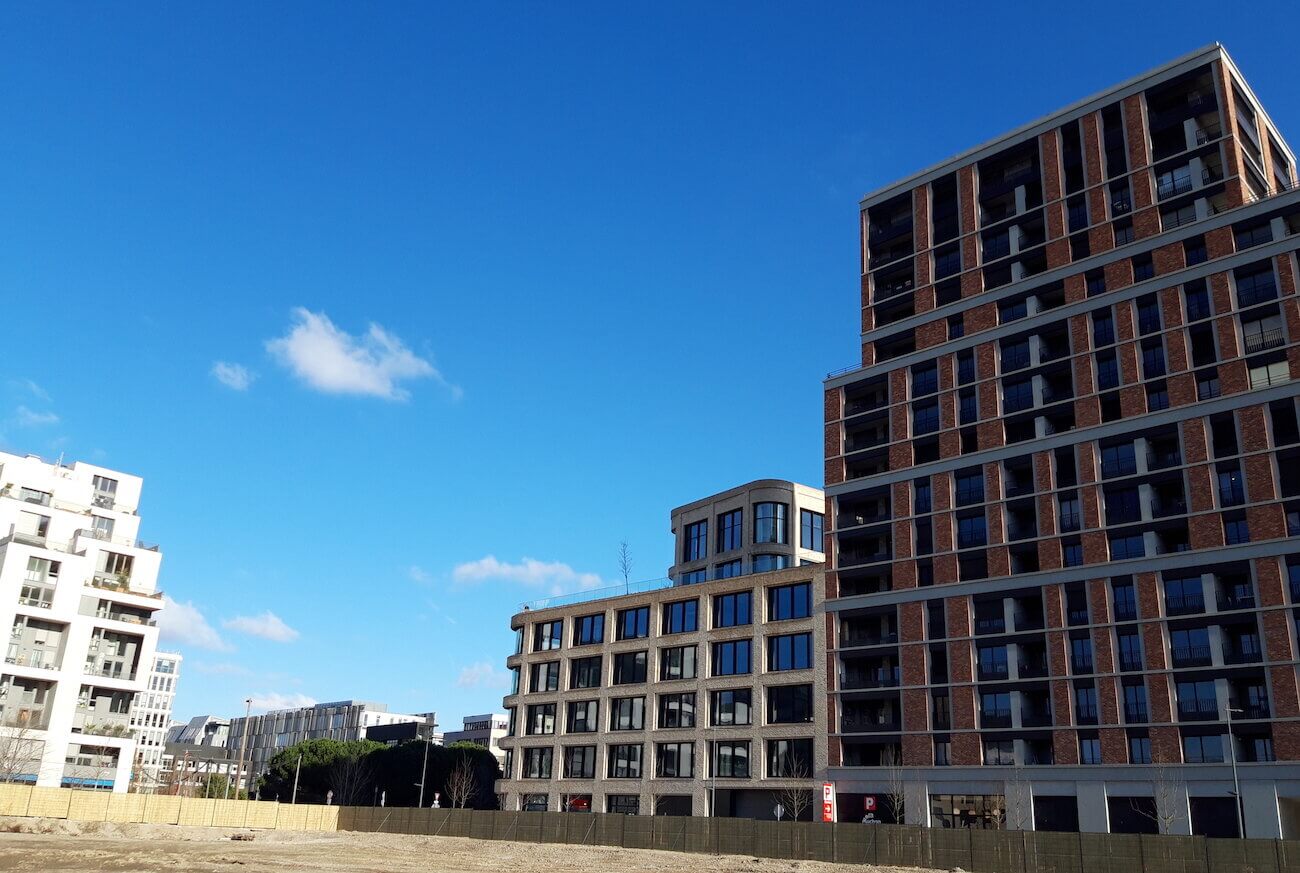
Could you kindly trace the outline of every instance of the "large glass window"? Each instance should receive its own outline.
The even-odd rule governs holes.
[[[549,748],[529,748],[524,750],[523,769],[523,778],[532,779],[550,779],[552,775],[553,749]]]
[[[552,703],[537,705],[530,705],[527,709],[526,735],[547,735],[555,733],[555,725],[556,705]]]
[[[560,671],[560,662],[539,663],[531,665],[530,676],[530,692],[536,692],[559,691]]]
[[[810,685],[771,686],[766,689],[768,709],[768,724],[808,723],[813,721],[813,687]]]
[[[982,502],[984,498],[984,478],[982,470],[976,468],[975,470],[965,471],[960,471],[955,474],[956,498],[957,505],[962,506]]]
[[[697,677],[696,654],[696,645],[668,648],[660,650],[660,679],[666,681],[686,679],[693,679]]]
[[[617,614],[617,640],[644,638],[649,635],[649,606],[620,610]]]
[[[595,778],[596,754],[596,746],[579,746],[577,747],[566,747],[564,751],[564,778],[589,779]]]
[[[618,685],[646,682],[647,664],[647,651],[622,653],[614,655],[614,663],[613,684]]]
[[[714,742],[713,774],[718,777],[735,778],[749,778],[750,774],[749,761],[749,741],[744,741]]]
[[[544,651],[560,649],[563,626],[562,619],[550,622],[541,622],[534,625],[534,640],[533,651]]]
[[[717,552],[720,553],[741,548],[743,544],[742,530],[743,526],[743,509],[737,509],[718,516]]]
[[[599,705],[597,700],[569,702],[567,709],[567,716],[566,733],[577,733],[594,732],[598,730],[598,721]]]
[[[801,531],[800,546],[805,549],[818,552],[824,552],[824,514],[801,508]]]
[[[640,778],[642,774],[642,745],[614,745],[610,747],[607,773],[609,778]]]
[[[783,544],[788,543],[788,532],[787,505],[782,503],[766,502],[755,504],[755,543],[772,543]]]
[[[768,670],[771,672],[804,669],[811,668],[811,634],[804,633],[788,635],[776,636],[768,638]]]
[[[813,739],[778,739],[767,741],[767,774],[769,778],[810,778],[813,772]]]
[[[805,618],[811,616],[811,583],[804,582],[790,585],[772,587],[767,589],[768,601],[768,621],[775,621]]]
[[[752,572],[757,573],[768,572],[788,568],[791,564],[790,556],[777,554],[755,554],[752,559],[751,566]]]
[[[695,714],[696,696],[694,692],[667,694],[659,695],[658,728],[687,728],[694,727],[696,722]]]
[[[656,747],[656,776],[662,778],[692,778],[694,774],[694,744],[689,742],[683,743],[659,743]]]
[[[601,681],[602,656],[595,656],[572,660],[570,667],[570,689],[595,688],[600,687]]]
[[[714,726],[744,726],[752,724],[751,705],[751,689],[732,689],[712,692],[711,701],[710,723]]]
[[[610,701],[610,731],[642,730],[645,726],[644,715],[645,703],[645,697],[630,697],[626,698],[615,698]]]
[[[724,579],[736,577],[742,575],[742,561],[739,559],[716,564],[714,570],[714,579]]]
[[[692,599],[664,604],[662,608],[662,622],[661,633],[666,634],[674,634],[698,631],[698,600]]]
[[[1183,738],[1184,754],[1184,763],[1220,763],[1224,761],[1222,735],[1213,734],[1202,736],[1187,736]]]
[[[706,559],[707,555],[708,521],[704,520],[687,525],[683,547],[683,563]]]
[[[720,628],[747,625],[752,623],[751,609],[752,595],[749,590],[727,594],[716,595],[713,600],[713,628]]]
[[[598,614],[577,617],[574,624],[574,646],[598,644],[604,642],[604,626],[605,616],[602,612]]]
[[[714,643],[712,649],[712,676],[747,674],[751,672],[751,640],[738,640]]]

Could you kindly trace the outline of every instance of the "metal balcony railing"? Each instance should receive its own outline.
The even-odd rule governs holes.
[[[1187,701],[1178,701],[1178,713],[1180,718],[1191,720],[1204,720],[1217,719],[1219,715],[1219,709],[1217,701],[1211,700],[1195,699]]]
[[[1244,340],[1247,354],[1252,354],[1284,345],[1286,341],[1283,330],[1279,328],[1245,334]]]
[[[1205,612],[1205,604],[1203,595],[1189,594],[1191,595],[1166,595],[1166,614],[1171,615],[1181,615]]]
[[[1212,661],[1211,651],[1209,645],[1193,645],[1191,646],[1179,646],[1171,648],[1171,658],[1175,667],[1183,667],[1206,666],[1210,665]]]

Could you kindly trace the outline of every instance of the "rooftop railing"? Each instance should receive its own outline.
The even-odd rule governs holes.
[[[521,610],[538,610],[619,597],[629,594],[653,592],[673,587],[674,583],[671,578],[660,578],[563,594],[521,603]]]

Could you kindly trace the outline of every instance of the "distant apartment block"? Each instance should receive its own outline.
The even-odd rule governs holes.
[[[197,745],[222,748],[227,746],[230,724],[230,719],[222,718],[210,715],[194,716],[186,723],[175,725],[168,731],[166,742],[170,744]]]
[[[163,602],[156,586],[161,559],[158,547],[139,540],[141,478],[80,462],[67,466],[33,457],[0,453],[0,621],[11,630],[0,682],[0,740],[15,763],[9,778],[42,786],[64,786],[127,790],[137,747],[130,715],[135,699],[146,692],[158,634],[155,617]]]
[[[158,785],[163,763],[168,733],[172,725],[172,708],[183,655],[178,653],[158,652],[153,657],[146,691],[136,695],[131,707],[130,722],[137,743],[135,780],[137,790],[154,790]]]
[[[1163,819],[1178,833],[1237,835],[1239,799],[1247,837],[1300,837],[1300,697],[1296,672],[1300,582],[1300,309],[1296,295],[1300,209],[1293,153],[1221,45],[1176,60],[869,195],[861,203],[861,361],[825,381],[825,483],[832,520],[826,594],[829,634],[830,776],[840,788],[840,815],[856,821],[867,795],[883,796],[891,771],[906,774],[905,819],[926,825],[1149,832]]]
[[[505,757],[505,752],[500,745],[500,741],[508,734],[509,718],[506,713],[488,713],[488,714],[465,716],[463,720],[463,729],[458,731],[447,731],[441,740],[445,746],[457,742],[472,742],[484,746],[503,764]]]
[[[267,763],[279,750],[308,739],[333,739],[345,741],[366,739],[368,729],[375,727],[402,724],[426,725],[433,722],[433,713],[411,715],[390,713],[385,704],[348,700],[268,712],[264,714],[231,719],[227,737],[227,745],[232,759],[239,760],[241,747],[245,749],[243,767],[253,781],[264,772]]]

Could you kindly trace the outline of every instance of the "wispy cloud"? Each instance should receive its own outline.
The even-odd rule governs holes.
[[[203,675],[220,676],[231,676],[244,677],[253,675],[253,671],[243,665],[227,662],[211,662],[197,661],[191,662],[187,661],[185,665],[186,670],[193,670]]]
[[[189,601],[181,603],[164,594],[163,607],[158,618],[160,640],[167,642],[216,651],[230,651],[232,647],[223,640],[219,634],[208,622],[200,610]]]
[[[31,409],[24,405],[19,405],[15,412],[16,423],[22,427],[37,427],[53,425],[60,421],[60,417],[52,411],[39,412]]]
[[[464,688],[504,688],[509,686],[509,677],[504,671],[498,670],[492,662],[482,661],[462,668],[456,681],[457,686]]]
[[[407,571],[408,578],[412,581],[418,584],[425,585],[431,584],[434,580],[433,574],[418,565],[411,565]]]
[[[256,711],[263,711],[298,708],[314,705],[317,701],[313,698],[300,693],[286,694],[275,692],[256,692],[251,695],[251,708]]]
[[[47,403],[51,401],[51,396],[43,387],[31,379],[22,378],[9,380],[9,386],[16,391],[21,392],[29,393],[37,399]]]
[[[241,365],[222,361],[215,361],[211,369],[211,373],[218,382],[235,391],[246,391],[257,377],[245,367]]]
[[[325,393],[373,396],[392,401],[405,401],[410,394],[400,383],[411,380],[432,379],[446,386],[456,398],[462,393],[458,387],[449,384],[431,362],[415,354],[398,337],[372,322],[364,335],[354,336],[336,327],[327,315],[300,307],[293,310],[293,324],[285,336],[267,341],[266,348],[275,359],[311,388]]]
[[[223,621],[223,626],[230,630],[275,642],[287,643],[296,640],[300,635],[298,631],[289,626],[275,614],[269,610],[255,616],[239,616]]]
[[[598,574],[575,571],[569,564],[561,562],[543,562],[526,556],[516,563],[503,562],[491,555],[478,560],[459,564],[452,571],[452,579],[461,583],[475,583],[497,581],[516,583],[532,587],[548,587],[555,592],[579,589],[590,589],[599,587],[604,583]]]

